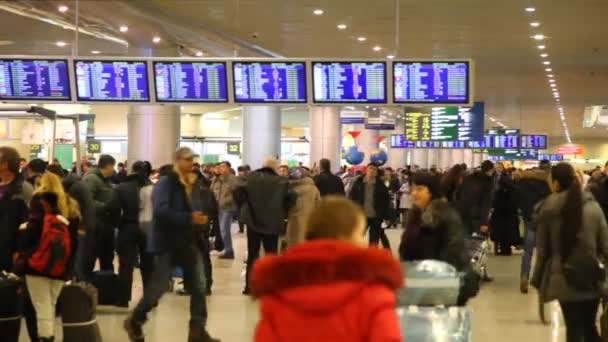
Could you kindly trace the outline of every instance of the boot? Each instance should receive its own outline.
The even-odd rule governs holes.
[[[523,294],[527,294],[529,290],[529,286],[528,277],[526,276],[522,276],[520,282],[520,292]]]
[[[124,322],[123,326],[131,342],[145,342],[143,331],[143,323],[136,321],[131,314]]]
[[[218,339],[212,338],[206,330],[205,326],[199,323],[191,323],[190,324],[188,342],[222,342]]]

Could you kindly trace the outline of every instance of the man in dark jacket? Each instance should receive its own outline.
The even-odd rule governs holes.
[[[331,162],[327,159],[321,159],[319,163],[321,173],[314,178],[315,183],[322,197],[329,195],[340,195],[345,196],[344,184],[341,179],[337,176],[331,173]]]
[[[494,185],[493,173],[494,175],[494,165],[491,161],[487,160],[481,164],[481,170],[465,177],[461,185],[456,189],[454,205],[461,217],[465,230],[465,234],[469,235],[479,232],[487,234],[490,215],[490,211],[492,207],[492,198]]]
[[[35,189],[38,178],[46,171],[47,167],[47,163],[41,159],[37,158],[30,161],[27,166],[25,173],[26,177],[26,181]],[[61,173],[58,177],[64,177]]]
[[[249,175],[246,185],[238,187],[235,191],[235,199],[238,204],[244,207],[242,213],[247,226],[248,251],[246,284],[243,294],[249,294],[249,278],[254,263],[259,257],[260,248],[263,244],[266,253],[277,253],[279,236],[285,232],[285,219],[288,211],[295,202],[295,195],[289,191],[288,179],[277,174],[278,163],[275,159],[269,158],[261,169],[257,170]]]
[[[176,266],[181,266],[184,270],[184,280],[186,288],[191,295],[190,309],[189,342],[213,342],[218,340],[211,338],[206,330],[207,310],[205,295],[206,289],[204,259],[200,244],[201,234],[209,222],[209,214],[203,211],[205,205],[200,203],[200,210],[196,201],[192,196],[196,193],[196,177],[192,172],[194,154],[189,148],[183,147],[176,151],[174,157],[174,170],[163,176],[155,186],[153,193],[154,219],[148,239],[148,251],[156,255],[156,263],[143,297],[137,305],[132,314],[124,321],[124,326],[131,341],[144,341],[142,326],[147,319],[147,315],[153,308],[166,291],[167,280],[171,275]]]
[[[381,239],[384,248],[390,249],[390,244],[385,232],[382,228],[382,221],[388,219],[390,200],[390,195],[387,187],[378,175],[378,167],[372,163],[367,166],[366,174],[356,179],[350,193],[350,199],[357,203],[363,208],[367,218],[367,226],[369,230],[369,237],[370,245],[378,245]]]
[[[114,236],[114,232],[116,220],[116,208],[114,200],[114,190],[111,184],[110,177],[114,174],[115,159],[109,155],[102,155],[99,160],[97,167],[92,169],[84,176],[83,181],[86,185],[91,193],[95,202],[96,212],[96,225],[95,229],[96,255],[100,261],[100,268],[104,271],[114,271],[113,262],[115,245]]]
[[[139,223],[140,206],[140,189],[149,184],[143,161],[137,161],[131,165],[131,172],[121,184],[119,184],[115,191],[117,207],[119,211],[119,231],[117,241],[117,253],[119,257],[119,283],[120,290],[118,303],[115,304],[120,307],[128,307],[131,297],[134,267],[139,254],[141,275],[144,288],[147,288],[149,277],[151,273],[153,264],[153,258],[146,250],[147,242],[147,238],[145,233]]]

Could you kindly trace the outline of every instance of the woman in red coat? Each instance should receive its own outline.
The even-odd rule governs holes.
[[[364,234],[366,219],[362,210],[354,203],[342,197],[329,197],[323,199],[310,216],[307,228],[307,242],[294,246],[281,255],[265,257],[257,262],[252,272],[251,293],[260,300],[261,318],[256,328],[255,342],[319,342],[340,341],[401,342],[401,337],[396,309],[395,290],[403,286],[403,277],[399,263],[388,251],[367,247]]]

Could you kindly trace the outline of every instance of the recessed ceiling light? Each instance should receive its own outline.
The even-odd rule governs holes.
[[[96,50],[91,51],[92,54],[100,54],[100,51]]]
[[[543,50],[547,47],[544,45],[538,45],[537,48],[541,50]]]
[[[316,15],[320,15],[324,14],[324,11],[321,9],[316,9],[312,12]]]
[[[339,24],[338,26],[337,24],[337,28],[341,30],[343,30],[347,28],[347,25],[343,24]]]
[[[531,37],[534,39],[540,41],[545,39],[546,37],[542,34],[537,34]]]
[[[552,63],[549,61],[544,61],[543,64],[545,65],[549,65]]]
[[[387,59],[393,59],[396,57],[393,55],[387,55]]]
[[[554,75],[552,74],[548,74],[547,77],[550,78],[554,78]]]
[[[383,49],[379,46],[374,46],[373,49],[375,51],[379,51]]]
[[[543,58],[547,58],[548,56],[548,54],[546,53],[544,53],[540,55],[542,59]]]
[[[367,39],[366,37],[360,36],[362,37],[358,37],[357,40],[361,42],[366,41]]]
[[[540,25],[540,23],[538,22],[534,22],[530,23],[530,26],[535,27],[539,27]]]
[[[545,71],[548,72],[552,72],[553,71],[552,68],[546,68]]]
[[[557,87],[556,84],[552,83],[551,85],[550,83],[550,87],[554,88]]]
[[[203,52],[199,51],[197,53],[196,51],[196,56],[199,57],[203,56]]]
[[[159,43],[161,40],[161,38],[157,36],[156,35],[153,39],[154,44],[155,43]]]
[[[67,44],[63,41],[59,41],[55,43],[57,44],[56,45],[59,47],[65,47]]]
[[[526,10],[524,11],[531,13],[536,11],[537,10],[533,7],[528,7],[524,9]]]
[[[58,11],[63,13],[68,11],[69,10],[68,6],[62,5],[58,7]]]

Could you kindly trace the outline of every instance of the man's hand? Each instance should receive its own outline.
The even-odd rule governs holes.
[[[201,225],[208,223],[209,220],[208,216],[204,215],[203,213],[199,211],[196,211],[192,213],[192,220],[194,224]]]
[[[489,229],[488,225],[481,225],[480,228],[480,232],[486,234],[488,233]]]

